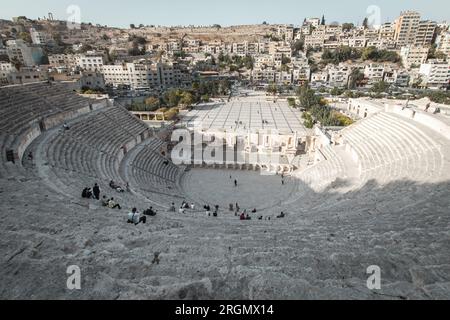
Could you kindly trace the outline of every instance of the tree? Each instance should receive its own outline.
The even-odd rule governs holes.
[[[287,101],[289,106],[295,108],[296,106],[296,99],[291,97],[292,98],[288,98]]]
[[[343,90],[337,87],[334,87],[330,92],[331,95],[334,96],[339,96],[343,94],[344,93]]]
[[[349,77],[349,81],[348,86],[349,89],[355,89],[361,80],[362,81],[364,78],[364,74],[361,73],[359,69],[355,68],[357,69],[353,69]]]
[[[384,81],[381,81],[374,84],[371,89],[372,92],[380,94],[381,93],[387,92],[390,86],[391,85]]]
[[[145,104],[149,107],[150,107],[152,111],[153,111],[157,110],[160,106],[160,100],[158,98],[154,97],[150,97],[145,100]]]
[[[300,106],[305,109],[308,110],[312,108],[312,106],[319,104],[319,100],[316,96],[314,90],[310,89],[308,84],[304,84],[304,85],[300,87],[297,91],[297,94],[300,102]]]
[[[181,95],[180,103],[185,106],[189,106],[193,104],[194,102],[194,98],[192,94],[193,93],[187,92],[183,92]]]
[[[135,29],[136,28],[135,24],[130,24],[130,29]]]
[[[31,35],[27,32],[21,32],[18,36],[18,38],[30,44],[32,43]]]
[[[297,40],[292,46],[292,49],[295,55],[296,54],[299,52],[304,50],[304,41],[300,40]]]
[[[368,29],[369,27],[368,18],[366,17],[363,21],[363,25],[364,29]]]
[[[354,24],[352,23],[343,23],[342,26],[343,31],[347,31],[347,32],[353,29],[354,28]]]
[[[168,90],[170,91],[166,92],[164,99],[166,103],[169,107],[176,107],[180,103],[181,97],[181,92],[178,90],[172,89],[174,90]]]
[[[326,23],[326,21],[324,15],[322,16],[321,25],[325,25]]]
[[[282,65],[286,65],[290,63],[291,63],[291,59],[290,58],[283,55],[282,58]]]
[[[267,89],[267,91],[268,93],[273,95],[275,96],[278,92],[278,88],[275,83],[270,83]]]

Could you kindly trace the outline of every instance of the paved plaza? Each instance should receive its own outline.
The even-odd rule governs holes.
[[[263,93],[253,92],[246,92],[234,97],[229,101],[221,101],[198,105],[195,109],[190,112],[184,117],[182,122],[189,128],[193,128],[205,130],[224,130],[229,131],[248,130],[255,131],[263,129],[274,129],[283,134],[291,134],[297,132],[302,135],[307,131],[303,124],[302,113],[298,110],[289,107],[287,101],[278,101],[274,102],[267,97]]]

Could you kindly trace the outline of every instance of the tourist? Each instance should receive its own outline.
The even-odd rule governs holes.
[[[100,199],[100,189],[97,183],[96,182],[93,188],[93,194],[95,199],[98,200]]]
[[[110,199],[107,199],[106,195],[105,197],[104,195],[101,201],[102,206],[104,207],[108,207],[108,206]]]
[[[86,187],[82,192],[82,198],[91,199],[93,197],[92,192],[90,188]]]
[[[115,183],[112,179],[109,184],[110,187],[120,193],[124,192],[123,188],[120,186],[116,184]]]
[[[195,210],[195,204],[193,203],[192,202],[190,206],[191,210]]]
[[[244,212],[242,214],[241,212],[240,219],[242,221],[246,220],[246,216]]]
[[[258,217],[258,220],[263,220],[263,216],[259,216],[261,217]]]
[[[232,212],[234,211],[234,205],[233,204],[229,204],[229,211]]]
[[[239,186],[238,185],[238,183],[236,179],[235,178],[234,183],[235,187]]]
[[[246,218],[246,220],[251,220],[251,218],[247,213]]]
[[[282,213],[278,216],[276,217],[279,218],[285,218],[285,213],[284,212],[280,212]]]
[[[143,214],[146,216],[156,216],[157,213],[153,210],[153,207],[148,208],[150,209],[145,210]]]
[[[120,210],[121,210],[121,206],[114,201],[114,198],[111,198],[108,203],[108,207],[111,209],[116,209],[116,208]]]
[[[180,214],[185,214],[185,210],[183,206],[181,208],[180,206],[179,213]]]
[[[252,211],[252,213],[256,213],[257,211],[257,209],[255,207]]]
[[[136,225],[137,225],[142,222],[144,225],[146,222],[146,218],[145,216],[141,217],[140,213],[138,212],[136,208],[133,208],[131,212],[128,215],[128,223],[133,223]]]
[[[87,187],[83,189],[81,197],[83,198],[87,198],[87,194],[88,188]]]
[[[30,151],[28,155],[28,159],[29,161],[33,161],[33,153]]]
[[[176,212],[175,203],[172,203],[170,208],[169,211],[170,212]]]
[[[68,130],[70,130],[70,127],[66,124],[68,123],[64,123],[63,125],[63,129],[67,131]]]
[[[218,212],[219,210],[219,205],[215,205],[215,211]]]
[[[155,253],[154,254],[154,260],[153,258],[152,264],[156,264],[155,263],[159,265],[160,261],[160,257],[159,259],[160,254],[161,253],[157,252]]]

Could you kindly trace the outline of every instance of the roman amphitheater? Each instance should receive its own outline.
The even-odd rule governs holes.
[[[78,95],[62,83],[37,83],[0,88],[0,204],[1,208],[0,267],[0,299],[392,299],[450,299],[450,118],[445,108],[439,113],[428,105],[352,100],[343,110],[360,120],[342,130],[321,129],[307,130],[301,124],[301,116],[280,102],[258,101],[258,97],[233,97],[231,101],[217,102],[190,112],[179,125],[222,130],[279,129],[289,138],[265,149],[282,151],[286,158],[275,166],[258,163],[188,162],[170,158],[174,145],[171,136],[173,127],[155,131],[111,100],[92,100]],[[97,201],[81,199],[81,190],[99,183],[103,195],[115,198],[123,210],[104,209]],[[135,206],[141,211],[151,206],[159,212],[138,226],[127,223],[127,213]],[[74,265],[81,269],[81,290],[69,290],[66,285],[68,267]],[[381,290],[369,290],[367,268],[377,265],[381,270]],[[241,221],[228,207],[239,202],[241,209],[257,209],[251,220]],[[195,204],[195,209],[182,213],[169,211],[172,203],[179,207],[183,201]],[[112,180],[123,186],[130,184],[127,192],[117,193],[107,185]],[[207,216],[202,207],[219,205],[218,217]],[[276,218],[282,212],[286,213],[285,218]]]

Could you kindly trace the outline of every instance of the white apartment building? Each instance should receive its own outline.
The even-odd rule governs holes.
[[[403,64],[404,67],[409,70],[411,67],[415,66],[419,67],[422,64],[426,62],[428,55],[429,51],[429,47],[417,46],[407,46],[401,48],[400,56],[401,56]]]
[[[343,39],[342,42],[343,44],[353,48],[362,48],[366,47],[367,41],[368,40],[364,37],[352,37],[354,38]]]
[[[80,82],[80,87],[86,87],[92,89],[98,89],[105,88],[105,83],[103,74],[102,74],[98,72],[82,72],[79,82]]]
[[[237,43],[233,43],[232,46],[232,53],[234,54],[242,57],[248,55],[256,55],[260,53],[259,43],[255,43],[244,41],[245,42]]]
[[[434,89],[445,88],[449,87],[450,75],[450,63],[446,61],[434,59],[435,60],[429,60],[428,63],[425,63],[420,66],[419,74],[422,76],[423,83],[426,87]]]
[[[380,28],[379,35],[379,39],[382,40],[387,40],[394,41],[395,35],[394,25],[391,23],[390,22],[383,24]]]
[[[40,64],[42,59],[44,55],[43,51],[40,47],[34,46],[28,46],[23,40],[17,39],[19,40],[11,40],[7,41],[7,53],[10,60],[15,60],[19,61],[22,65],[27,66],[35,66]]]
[[[259,55],[255,57],[254,62],[254,69],[264,69],[267,67],[272,67],[276,64],[272,55],[264,54],[266,55]]]
[[[418,27],[415,39],[415,45],[418,46],[429,46],[432,44],[434,37],[436,31],[437,23],[433,21],[425,20],[427,21],[420,21]]]
[[[328,79],[328,72],[324,71],[322,72],[316,72],[311,75],[311,83],[315,83],[313,84],[319,83],[323,83],[323,84],[327,83]]]
[[[328,82],[331,86],[340,87],[346,87],[348,83],[349,77],[351,73],[351,69],[347,66],[342,64],[338,66],[331,66],[328,70]]]
[[[251,74],[251,76],[254,82],[261,83],[271,83],[275,82],[275,77],[276,71],[273,69],[271,69],[267,68],[269,69],[259,70],[253,70]]]
[[[302,84],[305,82],[309,81],[311,74],[310,68],[307,64],[306,66],[301,66],[295,67],[293,71],[292,72],[292,77],[293,83],[298,84]]]
[[[278,27],[278,35],[280,38],[284,38],[284,40],[289,42],[293,40],[294,38],[294,26],[292,25],[282,25]]]
[[[307,19],[306,19],[304,23],[305,25],[309,25],[314,27],[318,27],[320,25],[321,21],[321,19],[319,18],[309,18]]]
[[[288,85],[292,84],[293,81],[292,72],[287,72],[284,71],[280,72],[276,72],[275,75],[275,82],[278,84]]]
[[[103,56],[95,54],[83,54],[85,55],[81,55],[77,56],[77,65],[83,70],[90,71],[92,72],[101,70],[101,69],[104,64]]]
[[[16,71],[16,70],[13,64],[9,62],[0,62],[0,85],[7,85],[9,82],[9,78],[11,73]]]
[[[78,56],[74,54],[53,54],[55,55],[50,55],[48,56],[49,62],[50,65],[55,68],[60,68],[65,67],[70,69],[74,68],[78,65],[77,61],[78,59],[77,58]]]
[[[43,32],[35,30],[37,29],[32,28],[30,29],[30,33],[31,39],[33,44],[38,45],[44,45],[48,42],[48,38],[46,34]]]
[[[171,87],[181,87],[189,81],[188,77],[179,69],[173,66],[160,63],[154,64],[146,62],[136,62],[134,63],[128,63],[121,65],[106,65],[102,66],[102,72],[105,79],[105,83],[116,87],[119,85],[128,85],[133,89],[163,89]]]
[[[450,59],[450,32],[448,31],[446,32],[441,34],[439,40],[439,44],[438,49],[447,55],[447,59]]]
[[[314,48],[323,47],[324,44],[326,39],[327,38],[325,34],[313,34],[309,35],[305,35],[304,43],[304,47],[306,48],[310,47]]]
[[[368,84],[373,84],[377,82],[383,81],[384,78],[385,66],[383,65],[372,63],[373,64],[366,65],[364,69],[364,77],[369,80]]]
[[[394,38],[400,46],[412,45],[415,44],[416,39],[416,35],[418,30],[420,19],[420,13],[413,11],[403,11],[400,16],[395,22],[394,33]]]

